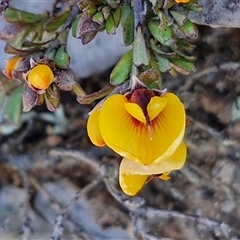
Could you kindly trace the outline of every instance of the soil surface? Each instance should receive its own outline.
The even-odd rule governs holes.
[[[169,75],[165,76],[164,86],[178,95],[185,104],[189,122],[186,132],[185,141],[188,147],[188,157],[184,168],[179,171],[172,172],[170,181],[155,179],[149,182],[135,198],[124,195],[118,185],[117,178],[120,157],[107,148],[97,148],[92,145],[86,133],[87,115],[94,105],[79,105],[72,93],[64,92],[61,96],[62,107],[56,114],[48,113],[44,107],[35,108],[30,114],[25,114],[23,122],[17,131],[7,135],[0,135],[0,239],[61,239],[210,239],[240,239],[240,97],[240,29],[214,29],[207,27],[199,27],[199,39],[193,42],[196,46],[193,54],[196,56],[196,70],[193,74],[186,76],[179,75],[175,77]],[[88,79],[81,79],[82,86],[89,93],[99,89],[107,84],[108,72]]]

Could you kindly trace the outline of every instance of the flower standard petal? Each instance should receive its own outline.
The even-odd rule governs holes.
[[[87,129],[88,135],[93,144],[94,144],[99,147],[105,146],[105,143],[101,135],[99,127],[99,118],[102,105],[103,104],[97,104],[94,109],[89,113],[89,117],[87,123]]]
[[[104,140],[107,145],[120,155],[128,158],[139,163],[143,163],[140,157],[139,151],[144,148],[144,136],[146,135],[142,134],[146,125],[136,119],[130,114],[127,111],[124,104],[128,102],[127,98],[124,95],[116,94],[111,96],[104,102],[99,119],[99,123],[100,131]]]
[[[99,119],[99,129],[106,144],[120,155],[141,164],[149,165],[150,164],[162,155],[170,148],[173,153],[176,149],[182,140],[185,127],[185,113],[183,105],[177,97],[174,94],[168,93],[161,97],[157,97],[162,104],[162,98],[167,98],[167,102],[165,106],[155,119],[152,120],[150,124],[145,124],[135,118],[126,110],[125,105],[128,101],[125,96],[118,94],[110,96],[103,105]]]

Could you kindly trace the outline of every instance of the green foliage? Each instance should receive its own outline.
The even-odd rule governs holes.
[[[130,4],[127,3],[123,5],[122,9],[121,24],[123,28],[123,36],[125,45],[127,46],[131,45],[134,39],[134,14],[133,10],[130,5]]]
[[[133,62],[135,66],[139,66],[143,65],[147,66],[149,63],[149,59],[147,51],[146,46],[141,30],[141,28],[139,27],[136,34],[133,45]]]
[[[132,87],[131,76],[136,75],[148,88],[161,88],[163,76],[167,73],[175,73],[188,74],[194,71],[194,57],[190,55],[194,46],[187,41],[191,38],[197,38],[198,32],[196,27],[188,18],[188,11],[201,12],[196,0],[192,0],[188,3],[177,4],[174,0],[166,0],[162,1],[148,0],[145,6],[138,0],[125,1],[115,0],[96,0],[92,1],[80,0],[78,1],[64,1],[65,6],[56,14],[36,14],[8,7],[3,14],[4,19],[11,24],[0,32],[0,39],[6,42],[5,52],[19,56],[23,59],[20,65],[13,67],[14,77],[9,82],[15,82],[22,87],[13,88],[12,93],[7,95],[9,100],[7,114],[9,120],[16,124],[19,120],[21,111],[28,111],[37,105],[45,104],[50,111],[55,111],[59,105],[59,90],[72,91],[76,94],[78,103],[89,103],[110,93],[114,89],[124,91]],[[113,68],[110,77],[111,88],[87,95],[76,81],[75,73],[69,68],[71,59],[66,47],[69,33],[81,40],[82,44],[86,44],[92,41],[99,32],[104,31],[108,34],[114,34],[120,25],[123,32],[123,43],[130,48],[119,60]],[[54,75],[54,81],[47,90],[35,89],[28,81],[28,74],[31,69],[38,64],[45,64],[49,66]],[[6,97],[5,93],[0,92],[0,105]]]
[[[116,31],[115,24],[114,20],[113,15],[110,14],[107,18],[106,21],[105,25],[105,29],[108,34],[115,34]]]
[[[70,57],[66,50],[65,50],[63,46],[61,46],[56,53],[55,58],[55,63],[58,67],[62,67],[67,68],[69,65],[70,61]]]
[[[41,21],[43,16],[39,14],[35,14],[24,11],[23,11],[13,8],[8,7],[5,11],[3,16],[7,22],[14,23],[14,22],[21,23],[36,23]]]
[[[173,35],[173,31],[171,27],[169,26],[163,27],[165,28],[160,28],[158,23],[153,21],[150,21],[148,25],[150,31],[154,38],[159,41],[162,45],[169,46],[173,45],[174,41]]]
[[[52,17],[47,23],[45,27],[45,30],[48,32],[52,32],[56,31],[65,23],[68,18],[70,14],[70,11],[68,10],[64,12],[63,13],[56,17]]]
[[[9,97],[8,102],[8,104],[6,112],[6,116],[9,121],[16,125],[18,125],[20,121],[22,112],[22,86],[21,86],[12,91],[12,92]]]
[[[119,85],[123,83],[128,77],[131,70],[132,64],[132,58],[133,54],[132,50],[129,50],[128,52],[124,54],[115,66],[110,76],[110,83],[113,85]]]
[[[0,92],[0,112],[4,115],[0,115],[1,119],[4,118],[15,125],[18,125],[20,121],[22,113],[22,95],[23,87],[21,86],[17,83],[13,81],[8,81],[5,77],[1,76],[0,87],[1,91]]]

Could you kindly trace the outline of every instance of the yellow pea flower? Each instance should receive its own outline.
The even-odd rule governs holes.
[[[8,58],[7,63],[5,69],[3,72],[5,75],[6,76],[11,79],[13,78],[12,74],[14,70],[15,69],[16,69],[18,64],[22,59],[22,57],[13,57],[9,59]]]
[[[186,119],[184,107],[178,97],[172,93],[167,93],[162,96],[158,96],[151,90],[144,88],[135,89],[130,95],[113,94],[102,103],[97,105],[90,114],[87,124],[88,135],[93,143],[98,146],[102,146],[107,145],[120,155],[124,157],[120,165],[119,178],[120,185],[124,192],[129,195],[135,195],[142,187],[149,176],[158,177],[166,181],[169,177],[168,174],[173,170],[182,168],[186,158],[186,147],[182,140],[185,131]]]
[[[120,155],[124,157],[120,165],[119,178],[120,185],[124,192],[129,195],[135,195],[142,187],[149,176],[157,176],[164,180],[168,179],[168,173],[182,167],[186,158],[186,147],[182,140],[185,131],[186,119],[184,107],[178,97],[172,93],[167,93],[162,96],[158,96],[151,90],[144,88],[139,88],[127,95],[115,94],[110,96],[102,103],[97,105],[90,114],[87,124],[88,135],[93,143],[98,146],[102,146],[107,145]]]
[[[35,88],[41,90],[43,90],[47,89],[54,80],[54,76],[52,71],[48,65],[43,64],[39,64],[30,70],[27,76],[27,79],[30,84]]]

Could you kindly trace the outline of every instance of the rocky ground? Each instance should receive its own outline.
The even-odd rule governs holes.
[[[240,147],[240,61],[240,29],[214,29],[207,27],[199,27],[199,39],[195,41],[196,71],[189,76],[165,76],[164,86],[178,94],[185,105],[190,124],[187,129],[185,138],[188,148],[188,158],[184,169],[172,173],[169,181],[154,180],[148,183],[138,196],[131,198],[122,193],[116,179],[120,157],[107,148],[97,148],[92,145],[86,133],[87,114],[94,105],[82,106],[77,103],[73,94],[62,93],[62,108],[55,114],[48,113],[43,107],[36,108],[29,114],[25,114],[20,128],[11,134],[0,135],[0,239],[61,239],[145,239],[240,239]],[[107,84],[109,71],[100,75],[80,80],[85,90],[90,93]]]

